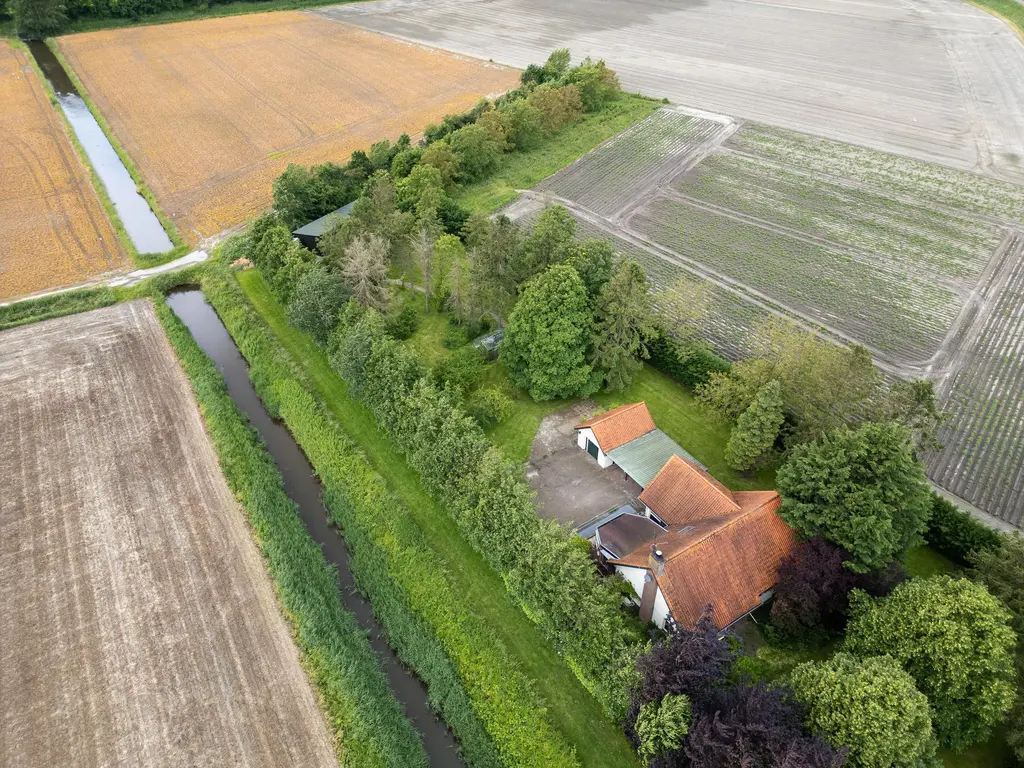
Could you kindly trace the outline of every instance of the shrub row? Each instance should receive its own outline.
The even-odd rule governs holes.
[[[15,303],[0,307],[0,330],[34,322],[112,305],[118,301],[114,289],[104,287],[92,289],[73,291]]]
[[[254,382],[270,411],[283,418],[324,483],[326,503],[335,521],[343,528],[351,556],[350,565],[360,589],[365,592],[399,656],[426,682],[432,703],[457,734],[468,762],[474,766],[578,766],[573,749],[554,731],[535,692],[487,626],[477,618],[463,597],[454,593],[445,572],[422,543],[425,537],[411,516],[336,423],[327,416],[300,383],[302,375],[293,369],[287,354],[246,301],[235,281],[220,275],[204,280],[204,290],[250,364]]]
[[[157,314],[191,383],[228,484],[245,511],[274,582],[278,597],[302,655],[302,663],[315,687],[334,736],[340,762],[347,765],[388,766],[426,766],[428,762],[420,740],[395,699],[364,631],[342,605],[335,573],[299,518],[295,505],[286,494],[281,477],[257,435],[233,403],[216,368],[172,311],[158,298]]]
[[[731,367],[729,361],[713,352],[706,346],[698,342],[681,343],[675,342],[662,331],[658,337],[648,344],[650,355],[649,361],[651,365],[677,382],[691,389],[707,383],[711,374],[728,372]]]
[[[340,328],[332,339],[331,362],[353,392],[369,406],[381,428],[399,445],[431,494],[448,509],[471,545],[503,576],[509,593],[566,659],[576,675],[617,721],[627,707],[627,691],[640,645],[620,608],[622,598],[611,583],[599,577],[587,553],[559,524],[539,519],[521,466],[509,460],[489,442],[476,422],[465,414],[453,393],[437,389],[412,352],[385,334],[378,316],[371,312],[358,321]]]
[[[1001,545],[1003,535],[985,525],[968,512],[960,508],[939,494],[933,492],[931,519],[925,537],[928,544],[941,553],[964,566],[971,565],[970,553],[978,551],[996,549]]]

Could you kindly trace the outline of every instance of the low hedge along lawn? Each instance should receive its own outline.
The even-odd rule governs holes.
[[[281,477],[257,435],[232,402],[218,370],[159,296],[156,301],[159,319],[189,379],[227,482],[245,511],[276,588],[277,595],[301,654],[302,662],[317,693],[333,735],[340,764],[402,768],[429,765],[419,738],[393,694],[364,632],[342,605],[336,575],[298,516],[296,506],[286,494]]]
[[[270,412],[284,419],[326,488],[324,498],[332,517],[343,529],[351,555],[350,565],[359,586],[366,592],[395,649],[428,685],[431,700],[459,737],[467,760],[474,766],[580,766],[573,749],[553,728],[541,700],[486,624],[475,617],[469,605],[450,588],[447,577],[423,543],[424,537],[418,526],[363,455],[307,391],[303,374],[294,368],[287,353],[251,307],[231,274],[210,272],[202,287],[250,365],[252,379]]]

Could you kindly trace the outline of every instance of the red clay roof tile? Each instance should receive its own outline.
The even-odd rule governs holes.
[[[577,425],[574,429],[591,428],[602,451],[607,453],[655,429],[655,425],[645,403],[641,402],[622,405],[594,417]]]

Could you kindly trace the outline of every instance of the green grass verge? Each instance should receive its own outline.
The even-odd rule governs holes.
[[[302,663],[317,692],[333,734],[339,762],[344,765],[389,766],[427,766],[427,757],[417,734],[390,690],[386,678],[361,626],[342,606],[336,574],[298,516],[297,508],[285,492],[282,479],[259,437],[230,399],[220,373],[161,297],[157,299],[157,315],[188,377],[228,484],[243,507],[276,588],[277,596],[301,654]]]
[[[489,213],[514,200],[518,190],[531,188],[544,179],[581,157],[592,149],[634,123],[646,117],[661,106],[662,102],[634,94],[625,94],[598,112],[585,115],[581,121],[569,127],[547,140],[540,146],[531,150],[508,153],[502,157],[496,170],[484,180],[464,187],[458,191],[454,198],[469,210]]]
[[[928,546],[924,545],[908,549],[903,558],[903,564],[910,576],[925,578],[942,574],[957,575],[962,569],[950,559]]]
[[[506,649],[510,659],[526,674],[545,705],[547,717],[575,749],[581,763],[588,766],[630,766],[638,763],[621,730],[607,718],[599,702],[587,691],[526,615],[510,601],[503,582],[461,535],[454,521],[428,494],[398,449],[380,432],[370,410],[347,394],[346,388],[318,347],[304,334],[288,326],[283,310],[257,271],[239,272],[239,279],[246,296],[308,378],[312,388],[347,435],[352,437],[371,465],[384,479],[422,531],[423,545],[428,547],[437,565],[446,570],[454,593],[463,597],[486,627],[492,640]]]
[[[101,112],[92,101],[85,87],[53,38],[48,38],[45,42],[63,67],[134,182],[139,193],[147,202],[174,246],[173,250],[160,254],[140,254],[128,237],[104,188],[76,137],[72,139],[91,172],[94,184],[122,242],[127,242],[127,248],[138,268],[147,268],[166,263],[187,253],[190,249],[175,225],[163,213],[155,196],[146,184],[141,174],[117,139]],[[70,136],[74,137],[74,132],[64,120]],[[55,98],[47,82],[51,98]]]
[[[1017,0],[966,0],[972,4],[983,9],[1002,19],[1013,28],[1017,35],[1024,41],[1024,6]]]

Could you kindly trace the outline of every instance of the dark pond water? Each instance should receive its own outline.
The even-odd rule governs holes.
[[[248,367],[220,319],[199,290],[185,289],[168,294],[167,303],[188,328],[199,345],[214,362],[225,380],[229,395],[260,435],[283,477],[285,490],[298,506],[300,515],[314,540],[320,545],[328,561],[337,568],[344,607],[355,615],[360,625],[368,632],[371,645],[381,661],[394,694],[404,707],[406,714],[420,733],[432,766],[456,768],[464,765],[458,753],[454,736],[443,722],[437,719],[429,707],[425,685],[401,664],[384,639],[382,631],[372,614],[370,603],[357,592],[348,565],[348,553],[343,539],[337,530],[328,525],[328,514],[321,500],[321,486],[306,458],[286,428],[272,420],[265,410],[248,377]]]
[[[136,249],[143,254],[157,254],[171,250],[174,246],[147,202],[139,193],[133,180],[53,52],[42,41],[30,41],[28,45],[33,56],[55,91],[60,106],[85,150]]]

